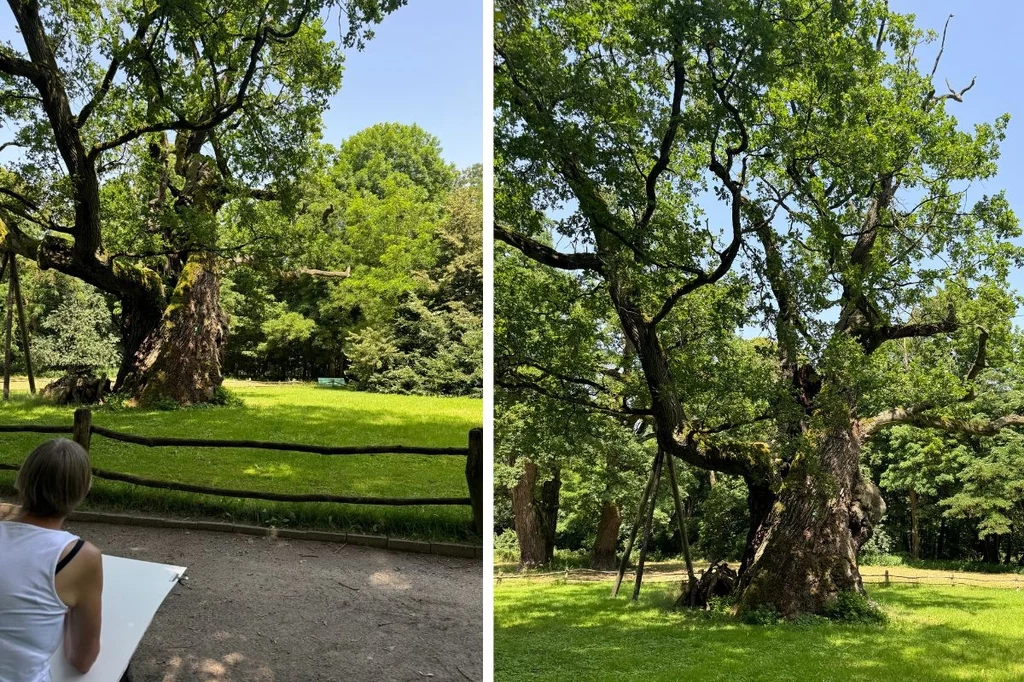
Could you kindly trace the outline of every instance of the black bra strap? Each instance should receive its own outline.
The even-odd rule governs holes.
[[[70,551],[57,563],[55,574],[60,572],[76,555],[84,544],[84,540],[78,539],[77,541]]]

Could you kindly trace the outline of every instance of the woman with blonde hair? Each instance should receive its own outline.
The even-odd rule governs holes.
[[[50,660],[62,641],[68,662],[83,674],[90,669],[99,654],[103,578],[101,552],[93,545],[62,529],[64,520],[84,498],[91,486],[91,467],[88,454],[79,444],[66,439],[54,439],[39,446],[30,454],[21,467],[16,480],[21,509],[15,520],[0,522],[0,682],[48,682],[50,678]]]

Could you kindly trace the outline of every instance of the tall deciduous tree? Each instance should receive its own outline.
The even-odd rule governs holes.
[[[973,386],[990,360],[985,354],[989,331],[958,311],[971,297],[1004,288],[1008,270],[1021,256],[1008,240],[1020,231],[1003,195],[966,199],[970,182],[993,176],[1006,118],[963,132],[949,111],[972,84],[939,93],[934,85],[944,43],[933,44],[927,66],[917,62],[931,38],[881,2],[731,1],[693,3],[497,2],[495,69],[497,187],[495,236],[545,266],[571,271],[604,290],[645,382],[646,391],[621,409],[651,419],[660,448],[692,465],[741,477],[746,482],[751,524],[739,582],[741,609],[769,606],[785,615],[823,611],[840,592],[863,590],[855,556],[884,508],[876,487],[860,473],[864,439],[895,423],[986,434],[1024,419],[1004,414],[989,422],[953,418],[943,411],[975,395]],[[670,337],[688,329],[688,304],[726,286],[748,286],[752,314],[743,321],[724,315],[697,332],[732,336],[741,325],[765,329],[774,369],[763,391],[701,418],[704,390],[679,371],[687,366]],[[902,382],[884,349],[895,340],[938,337],[965,351],[928,370],[943,383]],[[558,240],[547,241],[543,232],[553,217]],[[989,326],[1013,313],[996,306]]]
[[[0,116],[10,134],[0,145],[22,147],[22,155],[0,167],[0,213],[5,248],[73,276],[119,298],[124,355],[116,385],[144,400],[168,396],[187,403],[209,399],[220,380],[219,356],[224,328],[218,293],[223,255],[281,236],[253,221],[247,242],[227,241],[222,212],[226,206],[287,199],[287,181],[307,162],[327,100],[340,86],[342,58],[339,47],[326,39],[321,14],[337,8],[349,21],[343,44],[361,46],[371,26],[406,0],[274,0],[264,3],[221,0],[190,2],[119,0],[73,3],[8,0],[24,45],[0,44]]]

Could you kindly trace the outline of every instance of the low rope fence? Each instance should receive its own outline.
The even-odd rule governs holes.
[[[876,572],[869,566],[866,571],[862,569],[862,582],[866,585],[877,585],[886,586],[896,584],[942,586],[975,586],[1020,589],[1024,588],[1024,575],[1013,573],[984,575],[980,574],[966,574],[955,572],[935,571],[913,575],[906,575],[888,571]],[[597,582],[614,579],[618,571],[580,568],[569,568],[555,571],[495,572],[493,578],[496,586],[507,580],[560,580],[566,582]],[[648,567],[644,574],[644,582],[687,582],[688,576],[685,570],[651,571]],[[706,569],[698,568],[695,572],[699,578]],[[635,570],[629,570],[625,575],[635,575]]]
[[[944,586],[978,586],[1011,587],[1018,590],[1024,587],[1024,582],[1021,575],[1013,573],[1001,574],[996,574],[981,576],[977,574],[967,575],[954,572],[935,572],[927,574],[903,575],[886,570],[882,574],[870,573],[862,573],[862,582],[866,584],[883,585],[902,584]]]
[[[229,489],[176,482],[152,480],[134,475],[94,468],[93,475],[98,478],[152,488],[228,497],[290,502],[326,502],[346,504],[400,506],[439,505],[471,506],[476,533],[482,535],[483,513],[483,432],[479,427],[469,430],[467,447],[428,447],[397,445],[331,446],[248,440],[208,439],[144,436],[125,433],[92,424],[92,412],[84,408],[75,411],[74,423],[70,426],[36,425],[0,425],[0,433],[71,434],[74,440],[89,451],[93,434],[113,440],[150,447],[243,448],[310,453],[324,456],[413,455],[466,457],[465,473],[469,495],[465,497],[421,497],[409,498],[331,495],[327,494],[293,494]],[[19,471],[20,465],[0,463],[0,470]]]

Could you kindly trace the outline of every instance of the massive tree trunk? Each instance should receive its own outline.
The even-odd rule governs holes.
[[[740,577],[739,607],[741,611],[766,606],[772,607],[784,617],[804,613],[819,613],[843,591],[864,591],[855,556],[885,508],[875,486],[862,478],[859,468],[861,437],[855,425],[833,428],[822,436],[815,451],[793,465],[760,533],[761,541],[754,549],[754,558]]]
[[[157,323],[140,342],[134,353],[126,353],[117,387],[128,392],[143,406],[164,399],[170,399],[182,405],[210,402],[221,383],[221,353],[225,337],[226,323],[219,302],[220,280],[213,260],[210,256],[192,255],[186,264],[172,294],[170,302]]]
[[[618,505],[613,502],[605,501],[602,507],[600,519],[598,525],[591,560],[591,567],[597,570],[614,570],[616,566],[616,557],[619,535],[622,519]]]
[[[525,460],[523,468],[523,473],[512,491],[512,503],[515,529],[520,549],[520,568],[532,568],[545,565],[550,562],[553,555],[561,481],[557,470],[551,480],[545,481],[538,487],[538,466],[530,460]]]

